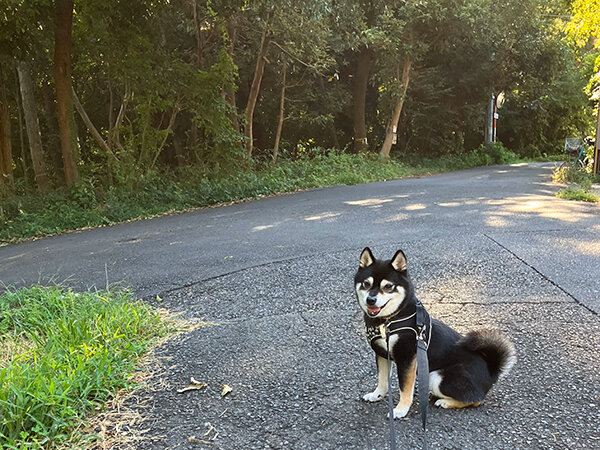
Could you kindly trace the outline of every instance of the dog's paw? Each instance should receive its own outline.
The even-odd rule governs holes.
[[[369,402],[375,402],[379,401],[383,399],[385,394],[376,390],[374,392],[368,393],[363,396],[363,400]]]
[[[410,408],[410,404],[408,407],[401,407],[403,408],[395,407],[393,411],[394,419],[401,419],[403,418],[407,415]]]
[[[437,406],[445,409],[452,408],[454,407],[454,403],[453,401],[448,399],[440,398],[435,402],[435,406]]]

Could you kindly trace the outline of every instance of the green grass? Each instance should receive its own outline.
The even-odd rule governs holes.
[[[600,201],[600,197],[592,192],[587,191],[580,187],[569,186],[554,194],[559,198],[570,200],[590,202],[594,203]]]
[[[228,175],[204,174],[199,167],[187,167],[174,172],[153,173],[137,178],[132,186],[103,188],[99,178],[86,177],[69,191],[55,191],[43,197],[30,193],[5,197],[1,204],[3,212],[0,216],[0,243],[7,243],[81,228],[108,225],[138,218],[146,218],[169,212],[255,198],[303,189],[340,185],[349,185],[451,171],[486,165],[514,162],[518,161],[517,156],[497,144],[486,148],[482,147],[460,156],[443,156],[433,159],[406,158],[402,161],[394,159],[383,161],[375,154],[348,154],[330,150],[312,149],[310,155],[297,160],[284,160],[276,165],[266,164],[251,170]]]
[[[50,448],[74,439],[72,429],[90,412],[118,390],[129,385],[128,377],[135,369],[137,359],[147,351],[151,343],[173,331],[173,322],[162,319],[156,311],[139,301],[133,301],[128,293],[108,292],[95,292],[77,293],[58,287],[32,287],[25,289],[8,291],[0,296],[0,449],[17,449]]]
[[[586,170],[582,170],[577,168],[567,166],[565,167],[557,167],[553,174],[553,182],[568,184],[567,186],[556,193],[556,197],[570,200],[590,202],[596,202],[600,201],[600,197],[592,192],[591,193],[592,183],[600,181],[598,177],[593,175]]]

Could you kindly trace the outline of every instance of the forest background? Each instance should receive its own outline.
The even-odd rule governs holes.
[[[315,186],[368,181],[561,153],[565,137],[593,134],[598,100],[599,72],[600,0],[587,0],[195,0],[0,0],[0,242],[87,226],[101,225],[176,210]],[[498,123],[498,145],[483,146],[485,113],[492,94],[505,96]]]

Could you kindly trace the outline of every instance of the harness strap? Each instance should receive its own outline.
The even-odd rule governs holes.
[[[387,356],[388,366],[388,413],[389,417],[390,429],[390,450],[397,450],[394,423],[393,402],[391,384],[392,386],[392,368],[389,345],[390,333],[386,333]]]

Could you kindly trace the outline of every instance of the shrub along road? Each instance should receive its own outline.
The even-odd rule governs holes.
[[[125,403],[145,420],[136,422],[134,413],[122,419],[128,426],[125,438],[145,429],[144,439],[131,445],[135,448],[196,448],[217,435],[213,443],[221,448],[383,448],[387,441],[386,404],[365,404],[359,399],[376,384],[374,360],[368,348],[352,291],[352,278],[361,248],[369,244],[377,256],[390,257],[397,248],[405,249],[418,295],[432,313],[462,331],[483,326],[499,327],[515,341],[520,359],[510,376],[493,388],[482,407],[454,412],[431,407],[428,436],[430,448],[594,448],[600,446],[600,364],[596,357],[600,349],[600,280],[597,276],[600,259],[600,213],[599,206],[555,199],[550,177],[553,165],[541,163],[484,168],[435,176],[312,191],[76,233],[0,248],[0,280],[9,285],[27,284],[52,277],[79,288],[121,280],[151,302],[158,293],[164,306],[216,324],[181,336],[156,350],[150,385]],[[421,440],[416,401],[407,419],[395,423],[401,448],[417,448]],[[176,389],[186,386],[191,376],[210,385],[201,390],[177,394]],[[234,391],[221,399],[220,384],[230,385]]]

